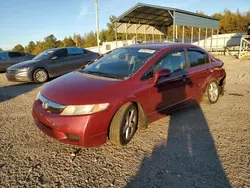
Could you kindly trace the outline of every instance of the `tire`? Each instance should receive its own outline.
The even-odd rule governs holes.
[[[204,96],[203,98],[205,102],[209,104],[213,104],[217,102],[219,98],[220,92],[220,87],[219,87],[217,82],[216,81],[212,81],[208,86],[206,89],[205,94],[204,92]]]
[[[33,74],[33,78],[36,83],[43,83],[47,81],[49,77],[47,71],[43,69],[36,69]]]
[[[121,146],[123,146],[129,143],[137,130],[138,126],[138,110],[136,105],[132,103],[128,103],[124,105],[116,112],[116,113],[111,123],[109,131],[109,137],[110,141],[116,145]]]

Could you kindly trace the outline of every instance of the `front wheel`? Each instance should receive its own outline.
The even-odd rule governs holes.
[[[135,104],[131,103],[127,103],[118,110],[113,119],[110,126],[109,134],[109,138],[111,142],[119,146],[123,146],[129,143],[133,137],[137,129],[138,121],[138,112],[137,107]]]
[[[219,87],[216,81],[212,81],[208,86],[204,94],[204,98],[207,103],[213,104],[217,102],[218,101],[220,92]]]
[[[43,69],[38,69],[36,70],[35,70],[33,74],[33,78],[36,83],[43,83],[47,81],[49,77],[48,78],[48,73]]]

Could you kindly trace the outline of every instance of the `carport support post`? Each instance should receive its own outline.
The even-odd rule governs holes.
[[[193,43],[193,26],[191,29],[191,43]]]
[[[198,41],[198,46],[200,46],[200,38],[201,28],[199,28]]]
[[[184,43],[184,32],[185,26],[183,24],[182,31],[182,43]]]
[[[211,30],[211,34],[210,47],[210,53],[212,53],[213,39],[213,29]]]
[[[207,46],[206,42],[207,44],[207,29],[206,27],[205,36],[204,45],[204,49],[206,49],[206,44]]]

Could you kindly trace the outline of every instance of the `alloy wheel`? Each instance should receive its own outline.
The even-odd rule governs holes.
[[[125,117],[125,119],[123,129],[123,136],[124,140],[130,140],[133,136],[136,130],[137,122],[137,111],[134,109],[130,109],[127,113]]]
[[[216,83],[215,82],[211,82],[213,83],[210,83],[208,90],[209,97],[212,102],[215,102],[217,100],[219,93],[218,87]]]

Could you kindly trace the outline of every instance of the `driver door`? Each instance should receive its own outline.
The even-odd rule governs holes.
[[[51,58],[50,62],[48,66],[49,73],[54,77],[62,75],[68,72],[69,66],[68,56],[67,49],[60,49],[56,51],[55,51],[52,57]]]
[[[154,66],[152,70],[153,72],[152,76],[147,79],[143,79],[142,87],[143,89],[140,94],[141,101],[147,111],[146,112],[150,119],[155,117],[156,114],[166,115],[172,107],[176,108],[178,104],[185,102],[190,97],[186,93],[186,86],[190,81],[188,73],[186,70],[187,66],[186,55],[184,48],[179,48],[167,52],[155,62]],[[163,77],[154,82],[154,72],[161,69],[168,69],[171,71],[171,75],[167,77]],[[149,74],[147,71],[145,74]]]

